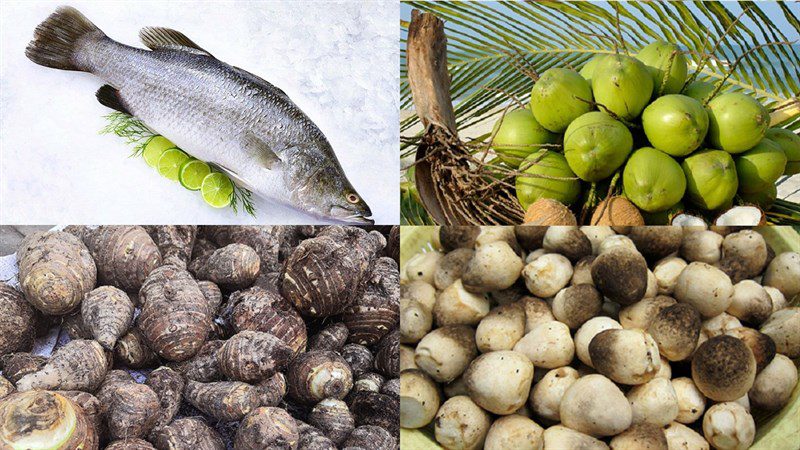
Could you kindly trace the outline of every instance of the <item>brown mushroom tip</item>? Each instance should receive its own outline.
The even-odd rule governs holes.
[[[647,289],[648,270],[646,260],[639,252],[624,248],[616,248],[600,254],[593,262],[591,268],[592,280],[599,291],[611,300],[624,305],[630,305],[642,299]]]
[[[692,378],[698,388],[706,397],[719,402],[733,401],[745,395],[752,386],[756,375],[756,362],[752,351],[739,339],[726,335],[722,335],[711,338],[700,345],[694,353],[691,366],[692,372]]]
[[[442,226],[439,230],[439,240],[442,247],[445,251],[450,251],[459,248],[470,248],[474,247],[475,241],[480,232],[480,226]]]

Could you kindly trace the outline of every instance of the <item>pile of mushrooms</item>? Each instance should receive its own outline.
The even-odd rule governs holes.
[[[800,254],[791,252],[776,254],[757,230],[733,228],[629,227],[438,227],[431,250],[416,254],[401,271],[400,425],[407,429],[431,427],[437,442],[447,449],[573,449],[746,449],[755,439],[755,411],[778,411],[788,403],[799,378],[793,359],[800,357],[800,306],[790,306],[800,291]]]

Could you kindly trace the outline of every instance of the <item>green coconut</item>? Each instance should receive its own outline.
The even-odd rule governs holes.
[[[566,130],[564,138],[564,153],[570,168],[577,176],[586,181],[594,182],[607,178],[623,164],[633,147],[633,138],[631,133],[625,125],[603,112],[596,111],[586,113],[573,121]]]
[[[645,212],[642,213],[644,219],[647,225],[670,225],[675,216],[684,212],[684,205],[682,201],[680,201],[673,205],[662,211],[655,212],[651,213]]]
[[[682,94],[695,99],[702,103],[714,91],[715,87],[713,83],[702,81],[696,81],[691,83],[683,90]]]
[[[787,162],[784,174],[789,175],[800,173],[800,136],[790,130],[781,128],[769,128],[766,132],[765,137],[778,144],[784,152],[787,158]]]
[[[699,101],[687,96],[676,94],[661,96],[646,107],[642,115],[643,129],[649,141],[655,148],[673,156],[684,156],[689,154],[701,145],[706,135],[708,128],[708,116],[705,109]]]
[[[562,133],[573,120],[593,109],[591,102],[593,98],[590,84],[574,70],[559,68],[551,68],[543,73],[532,89],[530,104],[533,114],[540,125],[551,132]]]
[[[766,108],[754,98],[741,93],[728,93],[717,96],[708,103],[709,124],[708,141],[714,148],[718,148],[734,154],[743,152],[755,146],[764,136],[770,122],[770,117]]]
[[[766,211],[772,206],[777,198],[777,187],[775,184],[771,184],[765,189],[761,191],[753,193],[740,193],[738,194],[742,201],[748,204],[753,204]]]
[[[591,86],[591,81],[595,68],[601,59],[608,55],[605,54],[596,54],[582,67],[579,73]]]
[[[765,138],[754,147],[738,156],[736,160],[739,193],[753,193],[765,190],[768,186],[773,185],[784,172],[787,160],[785,153],[777,143]]]
[[[540,144],[551,144],[557,142],[558,136],[543,128],[537,121],[529,109],[518,109],[508,112],[495,123],[493,134],[496,130],[492,143],[492,147],[504,163],[516,169],[524,158],[541,149]]]
[[[730,204],[737,191],[738,185],[738,178],[735,164],[730,154],[724,151],[711,149],[706,149],[697,152],[684,159],[682,166],[687,182],[687,195],[693,204],[707,210],[716,210],[726,205]]]
[[[592,90],[596,102],[601,104],[616,115],[625,120],[632,120],[639,116],[650,100],[653,90],[653,79],[647,67],[640,61],[632,57],[621,55],[608,55],[600,60],[595,67],[592,77]]]
[[[542,198],[548,198],[556,200],[566,205],[573,204],[580,194],[580,182],[576,179],[557,179],[539,178],[539,176],[562,178],[575,178],[575,174],[570,169],[565,158],[562,154],[546,150],[541,150],[533,154],[529,155],[520,166],[524,167],[531,165],[523,170],[523,174],[516,176],[516,194],[522,206],[526,211],[529,205]],[[532,163],[540,158],[538,162]]]
[[[683,196],[686,188],[686,180],[679,164],[671,157],[665,153],[650,147],[643,147],[633,152],[623,170],[623,187],[626,197],[642,210],[651,213],[665,210],[679,202]]]
[[[644,63],[650,71],[653,81],[653,95],[674,94],[680,93],[687,78],[687,62],[685,57],[677,45],[663,41],[655,41],[643,48],[635,57]],[[674,57],[672,52],[677,52]]]

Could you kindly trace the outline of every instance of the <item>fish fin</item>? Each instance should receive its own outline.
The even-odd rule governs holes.
[[[96,93],[97,100],[103,105],[110,108],[132,116],[133,115],[124,103],[118,90],[107,84],[100,87]]]
[[[253,155],[260,164],[264,167],[271,170],[272,169],[282,162],[277,154],[273,151],[271,147],[260,138],[251,132],[247,132],[244,139],[244,145],[249,153]]]
[[[264,84],[274,89],[280,95],[281,95],[287,99],[289,99],[288,95],[284,91],[270,83],[262,78],[255,75],[250,72],[236,66],[232,66],[235,71],[245,78],[255,82]]]
[[[85,71],[88,70],[75,62],[75,55],[85,41],[84,37],[91,34],[95,34],[99,38],[105,37],[101,30],[75,8],[67,6],[60,6],[49,17],[36,27],[33,40],[29,43],[25,51],[26,56],[35,63],[43,66],[65,70]]]
[[[139,36],[144,45],[152,50],[167,49],[180,50],[202,55],[212,56],[209,52],[202,48],[182,33],[172,29],[161,27],[145,27],[140,30]]]

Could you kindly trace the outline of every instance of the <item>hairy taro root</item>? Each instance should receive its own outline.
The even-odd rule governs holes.
[[[193,248],[196,238],[198,227],[189,225],[161,225],[157,226],[146,226],[144,227],[157,245],[163,258],[176,257],[188,264],[191,260]]]
[[[157,355],[148,347],[139,329],[134,327],[129,330],[129,332],[116,341],[114,356],[117,361],[131,368],[138,369],[152,366],[158,359]]]
[[[308,351],[339,351],[345,344],[349,336],[349,329],[344,323],[336,322],[325,327],[309,339]]]
[[[230,380],[249,382],[256,382],[272,376],[275,372],[283,370],[293,356],[293,351],[278,338],[269,333],[250,331],[242,331],[226,341],[219,351],[218,360],[221,371]]]
[[[249,384],[233,381],[226,381],[207,383],[200,383],[189,379],[184,390],[184,399],[204,413],[219,420],[226,421],[237,421],[241,419],[260,405],[260,398],[258,390]]]
[[[65,232],[53,231],[42,233],[33,233],[23,240],[17,254],[20,284],[25,297],[37,310],[50,315],[63,315],[74,311],[86,294],[94,288],[97,280],[97,268],[86,246],[75,236]]]
[[[5,283],[0,283],[0,355],[21,351],[26,351],[32,349],[36,325],[36,313],[20,292]]]
[[[98,449],[99,439],[92,421],[79,406],[63,395],[53,392],[37,390],[12,394],[0,401],[0,449],[31,448],[85,449],[89,450]],[[60,442],[58,447],[51,447],[54,441]]]
[[[352,372],[346,361],[336,353],[329,351],[313,351],[299,355],[290,365],[287,374],[288,393],[291,397],[299,402],[306,404],[313,404],[327,398],[333,398],[340,399],[344,398],[353,386]]]
[[[255,251],[251,248],[242,244],[231,244],[214,251],[208,258],[197,270],[197,275],[199,279],[212,281],[225,290],[233,291],[249,287],[255,282],[260,270],[260,261]]]
[[[175,419],[171,424],[155,431],[155,435],[152,440],[158,449],[179,450],[225,450],[225,444],[220,435],[200,418],[196,417]]]
[[[136,438],[131,439],[125,439],[114,441],[104,448],[107,450],[155,450],[155,448],[148,442],[144,440]]]
[[[323,434],[337,444],[340,444],[351,433],[355,426],[355,421],[351,412],[347,404],[341,400],[329,398],[323,400],[316,404],[309,414],[308,419],[309,423],[323,432]]]
[[[281,286],[281,293],[304,315],[315,317],[326,317],[341,313],[356,300],[361,291],[362,284],[368,273],[369,264],[376,253],[385,246],[386,240],[380,233],[373,231],[368,233],[362,229],[350,227],[330,226],[315,237],[301,242],[287,259]]]
[[[399,300],[400,296],[399,279],[399,272],[397,264],[393,259],[384,257],[377,260],[372,267],[363,295],[345,310],[341,318],[349,330],[349,342],[365,345],[372,345],[398,324],[399,320]]]
[[[25,352],[21,352],[3,355],[0,359],[0,363],[2,363],[3,372],[3,376],[10,381],[15,384],[24,376],[41,370],[47,362],[48,359],[46,357]]]
[[[134,306],[125,292],[112,286],[102,286],[88,293],[81,306],[81,314],[85,324],[99,344],[112,351],[116,343],[117,339],[127,332],[133,319],[134,311]]]
[[[167,425],[173,420],[179,409],[185,385],[185,381],[179,373],[167,367],[161,367],[151,372],[146,381],[146,385],[149,386],[159,399],[160,407],[156,413],[153,428],[155,430]]]
[[[190,359],[185,361],[170,364],[171,368],[177,371],[187,378],[195,381],[204,382],[221,381],[223,377],[219,362],[219,351],[225,343],[225,341],[219,340],[212,340],[205,343],[198,353]]]
[[[82,238],[90,252],[97,266],[97,276],[99,283],[114,286],[126,291],[137,291],[151,271],[162,264],[162,256],[154,241],[141,226],[101,226],[96,229],[87,231]]]
[[[299,436],[294,419],[284,409],[268,407],[260,407],[249,413],[241,422],[234,441],[234,449],[239,450],[260,450],[265,448],[284,449],[294,449],[298,446]]]
[[[17,390],[24,391],[35,389],[52,389],[94,391],[106,377],[108,362],[102,347],[96,341],[84,340],[73,340],[56,350],[40,371],[27,374],[16,382]]]
[[[108,393],[102,396],[106,401],[103,406],[104,413],[111,438],[120,439],[128,437],[134,437],[141,438],[146,436],[155,425],[160,407],[160,402],[158,396],[149,386],[131,381],[112,383]]]
[[[195,355],[202,346],[211,329],[212,319],[207,302],[196,282],[186,270],[172,265],[164,265],[152,271],[140,289],[140,297],[144,306],[138,319],[139,327],[149,347],[161,357],[171,361],[183,361]]]
[[[255,286],[232,294],[229,303],[232,307],[229,322],[236,333],[246,330],[268,332],[279,338],[296,353],[304,351],[306,347],[307,337],[306,325],[299,313],[284,299],[276,292],[272,292],[260,287]]]

